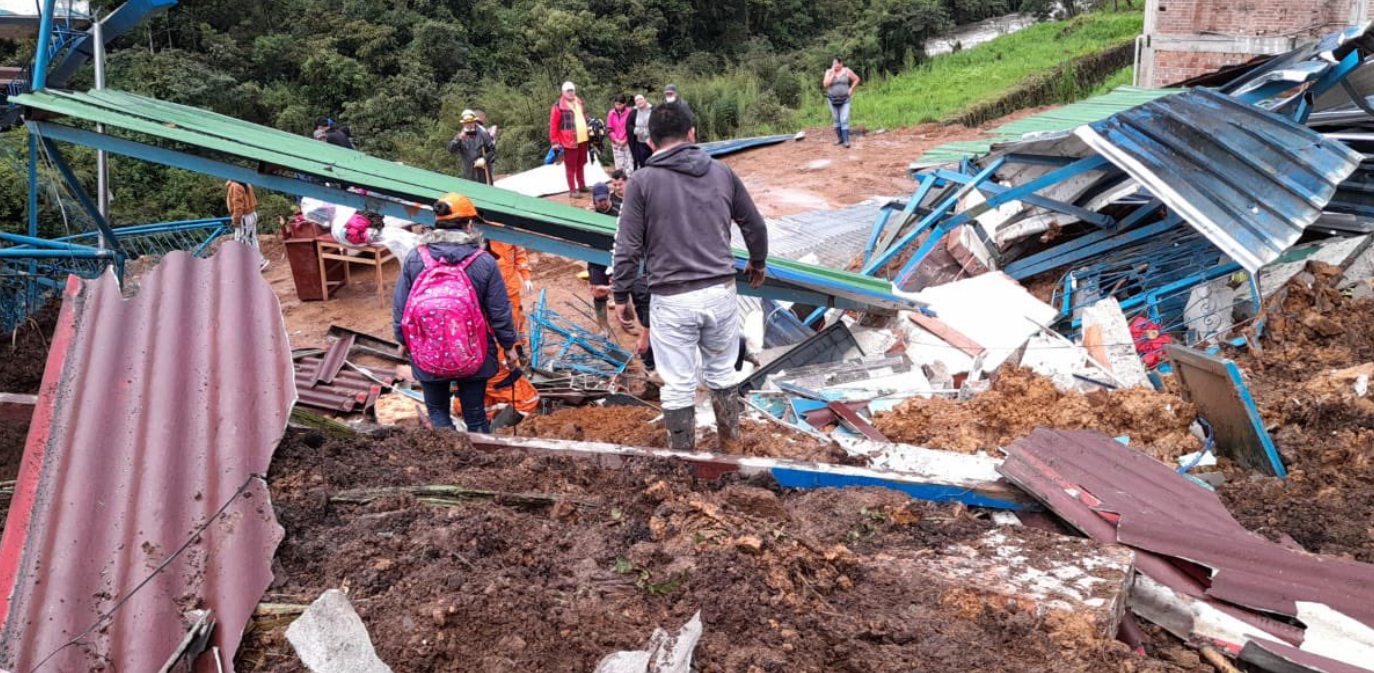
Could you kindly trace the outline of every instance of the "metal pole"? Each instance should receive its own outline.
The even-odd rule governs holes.
[[[56,0],[44,0],[39,30],[38,40],[31,84],[32,91],[41,91],[45,86],[47,72],[52,54],[52,34]]]
[[[38,234],[38,222],[39,218],[38,207],[38,163],[39,159],[37,130],[30,128],[28,137],[29,149],[28,174],[28,235],[36,238]]]
[[[95,83],[95,90],[103,90],[106,86],[106,63],[105,42],[103,36],[103,21],[97,20],[93,24]],[[108,156],[104,150],[97,150],[97,209],[104,218],[109,219]],[[104,249],[108,246],[103,235],[99,239],[99,248]],[[96,132],[104,135],[105,129],[103,124],[96,124]]]

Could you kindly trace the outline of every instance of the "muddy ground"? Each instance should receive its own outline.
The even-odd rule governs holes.
[[[546,416],[532,416],[516,428],[502,433],[570,440],[614,443],[631,446],[657,448],[667,448],[666,432],[661,422],[656,422],[662,412],[646,407],[602,407],[590,405],[584,407],[563,409]],[[713,431],[704,432],[697,443],[698,450],[724,453],[831,463],[849,463],[856,462],[835,444],[821,442],[798,432],[791,432],[770,423],[744,419],[741,423],[742,438],[735,450],[722,447]]]
[[[1289,283],[1287,298],[1271,312],[1261,353],[1242,352],[1235,355],[1291,476],[1283,480],[1236,473],[1219,491],[1234,515],[1246,526],[1277,539],[1287,534],[1309,551],[1348,556],[1364,562],[1374,562],[1374,400],[1354,390],[1359,374],[1374,375],[1374,366],[1348,371],[1344,370],[1374,363],[1374,301],[1357,301],[1330,286],[1336,270],[1314,265],[1316,283],[1310,288],[1297,279]]]
[[[985,130],[1039,112],[1044,108],[1022,111],[976,128],[954,125],[926,124],[911,128],[887,130],[867,129],[866,133],[855,132],[851,149],[836,145],[833,128],[807,128],[805,139],[761,148],[726,157],[722,160],[739,174],[763,216],[773,218],[821,209],[851,206],[872,197],[905,197],[914,192],[916,184],[906,173],[910,162],[932,147],[950,142],[978,139],[985,136]],[[855,120],[857,130],[861,121]]]
[[[1079,632],[1055,628],[1026,613],[975,606],[863,562],[881,551],[933,549],[977,536],[991,527],[981,516],[960,507],[915,501],[881,488],[779,492],[735,479],[700,483],[681,467],[658,461],[631,461],[621,470],[603,470],[576,459],[472,450],[451,434],[394,430],[373,438],[329,439],[315,433],[291,432],[276,453],[270,477],[275,507],[288,535],[277,553],[276,581],[263,600],[306,605],[327,588],[345,588],[367,626],[381,658],[397,671],[591,671],[602,657],[616,650],[638,648],[655,627],[677,628],[700,609],[705,628],[695,662],[702,673],[778,671],[892,672],[970,670],[992,673],[1210,670],[1133,657],[1117,642],[1084,639]],[[302,671],[283,635],[284,619],[260,621],[239,654],[239,671]],[[389,494],[361,504],[353,490],[442,484],[531,495],[465,499],[453,505],[425,504],[410,494]]]
[[[61,305],[60,299],[50,302],[12,332],[0,335],[0,357],[5,363],[0,369],[0,392],[11,393],[36,394],[41,384],[50,342],[58,317]]]
[[[983,451],[1000,456],[999,448],[1025,436],[1038,426],[1072,430],[1093,429],[1114,437],[1130,436],[1130,446],[1165,461],[1201,449],[1203,444],[1188,430],[1196,415],[1194,406],[1173,394],[1139,389],[1112,392],[1096,391],[1087,394],[1061,391],[1048,379],[1029,370],[1009,365],[996,372],[989,389],[964,402],[940,398],[913,398],[891,412],[877,415],[874,424],[890,440],[964,453]]]
[[[0,419],[0,482],[11,482],[17,478],[30,424],[27,420],[18,421]],[[0,488],[0,533],[3,533],[11,498],[12,488]]]

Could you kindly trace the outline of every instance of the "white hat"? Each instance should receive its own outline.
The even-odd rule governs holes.
[[[565,81],[562,86],[562,91],[575,90],[575,85],[570,81]]]

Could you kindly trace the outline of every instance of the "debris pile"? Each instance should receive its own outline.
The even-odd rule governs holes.
[[[786,492],[728,480],[723,484],[695,483],[680,464],[632,460],[610,471],[583,460],[473,448],[445,433],[396,429],[368,437],[333,438],[311,431],[292,431],[283,441],[269,478],[275,505],[288,534],[278,554],[278,580],[268,594],[273,603],[304,606],[330,588],[345,587],[382,660],[394,670],[439,672],[458,660],[488,671],[544,670],[555,660],[560,670],[591,671],[612,652],[641,650],[654,628],[678,629],[700,611],[702,627],[693,662],[702,672],[764,670],[903,672],[973,666],[984,671],[1204,671],[1136,657],[1105,636],[1123,592],[1129,553],[1026,528],[999,528],[966,507],[923,502],[883,488]],[[240,671],[298,671],[280,620],[262,616],[237,660]],[[440,483],[496,495],[430,502],[398,491],[362,502],[338,494],[381,487],[412,489]]]
[[[1050,380],[1027,369],[1013,366],[1001,369],[993,378],[990,387],[966,402],[941,398],[912,398],[890,412],[878,415],[874,424],[892,440],[964,453],[996,452],[1040,426],[1072,430],[1095,429],[1108,435],[1129,437],[1131,445],[1165,462],[1202,448],[1202,441],[1189,430],[1197,417],[1193,405],[1170,393],[1143,389],[1083,392],[1059,390]]]

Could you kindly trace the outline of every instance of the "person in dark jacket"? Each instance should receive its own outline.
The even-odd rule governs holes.
[[[320,117],[315,122],[316,126],[313,136],[316,140],[320,140],[330,144],[350,149],[356,149],[349,134],[347,134],[335,125],[334,120],[326,117]]]
[[[496,149],[494,140],[480,125],[475,113],[471,111],[465,111],[461,121],[464,128],[447,144],[448,151],[461,159],[463,173],[462,177],[467,180],[489,184],[493,182],[491,172],[496,159]]]
[[[740,326],[735,285],[735,262],[730,243],[731,222],[738,224],[749,255],[743,273],[753,288],[764,282],[768,244],[766,224],[739,177],[696,145],[692,116],[684,105],[665,104],[654,109],[650,121],[651,143],[656,151],[628,183],[619,219],[613,255],[613,292],[622,322],[635,319],[629,299],[643,263],[650,295],[650,339],[658,373],[664,381],[661,399],[670,448],[689,451],[695,447],[694,406],[699,364],[710,392],[719,436],[725,449],[738,442],[742,402],[733,384],[739,344]]]
[[[430,253],[439,263],[458,264],[472,255],[481,255],[466,268],[489,328],[486,359],[474,375],[460,380],[441,379],[422,370],[412,362],[412,373],[421,385],[428,415],[434,428],[455,428],[451,415],[452,387],[456,384],[464,422],[469,432],[490,433],[490,426],[485,407],[486,382],[498,372],[497,345],[507,354],[506,366],[512,370],[521,367],[513,347],[517,339],[508,293],[495,259],[483,250],[482,239],[472,226],[481,219],[469,198],[451,192],[435,203],[436,229],[421,235],[418,244],[429,248]],[[396,285],[393,302],[393,327],[395,340],[406,346],[401,323],[412,287],[425,267],[418,247],[405,258]]]
[[[631,151],[635,171],[642,167],[652,153],[648,143],[649,139],[648,124],[653,107],[643,95],[636,95],[634,99],[634,106],[627,121],[631,143]]]

